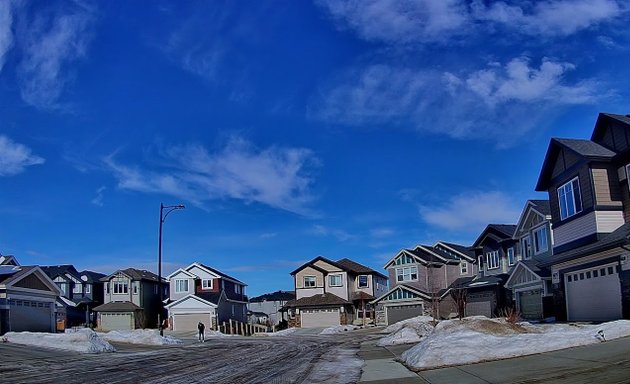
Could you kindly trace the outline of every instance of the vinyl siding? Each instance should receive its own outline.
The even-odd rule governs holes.
[[[561,223],[558,197],[558,193],[557,189],[577,176],[579,176],[580,188],[582,203],[582,210],[588,210],[594,206],[593,188],[591,182],[591,174],[589,166],[585,165],[578,170],[578,171],[560,179],[555,182],[548,191],[553,221],[554,229]]]
[[[580,217],[554,229],[553,235],[554,237],[554,247],[560,246],[592,234],[597,232],[596,212],[591,212],[581,217]]]
[[[623,212],[619,211],[596,211],[597,233],[610,233],[612,232],[624,224]]]
[[[318,260],[318,261],[314,263],[314,265],[320,268],[330,272],[335,272],[342,271],[342,270],[332,265],[327,263],[322,260]]]
[[[427,268],[420,264],[406,264],[404,265],[396,266],[392,266],[388,268],[388,272],[390,279],[390,289],[394,287],[399,284],[404,284],[413,287],[422,291],[426,292],[428,291],[427,282]],[[416,266],[418,273],[418,280],[416,281],[398,282],[396,279],[396,268],[408,267],[406,266]]]
[[[598,205],[618,206],[621,207],[621,192],[619,186],[615,181],[618,176],[616,174],[616,170],[611,167],[607,168],[602,166],[594,166],[591,170],[595,192],[595,200]]]
[[[295,278],[295,287],[299,289],[300,288],[304,288],[304,276],[315,276],[316,280],[316,287],[324,288],[324,277],[323,273],[311,267],[307,267],[296,273]]]

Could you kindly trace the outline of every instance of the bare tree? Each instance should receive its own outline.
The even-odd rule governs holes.
[[[462,288],[453,288],[450,292],[450,297],[454,300],[459,318],[460,320],[464,317],[467,300],[467,290]]]

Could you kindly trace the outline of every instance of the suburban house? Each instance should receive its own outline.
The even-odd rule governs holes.
[[[630,317],[630,266],[629,259],[630,211],[630,116],[600,113],[590,140],[578,139],[551,139],[535,190],[548,193],[551,211],[551,224],[553,228],[553,255],[540,265],[551,269],[553,295],[557,319],[575,321],[601,321]]]
[[[93,325],[96,319],[94,315],[93,308],[103,303],[103,283],[98,280],[106,275],[89,271],[78,272],[73,265],[59,265],[57,266],[42,266],[40,267],[55,283],[60,289],[62,293],[59,297],[56,304],[57,310],[57,323],[62,325],[59,329],[85,324]]]
[[[285,291],[278,291],[264,294],[250,299],[248,305],[248,311],[251,312],[250,316],[250,322],[265,324],[267,320],[270,325],[278,325],[281,320],[288,320],[286,317],[286,312],[279,311],[291,300],[295,300],[295,292]],[[266,320],[262,319],[266,316]]]
[[[55,303],[61,292],[57,285],[37,266],[20,266],[13,256],[0,256],[0,334],[12,331],[28,331],[51,332],[55,331],[56,312]]]
[[[174,330],[196,330],[199,322],[215,330],[221,323],[233,320],[243,323],[247,322],[247,297],[245,291],[246,284],[237,279],[208,266],[200,263],[195,262],[185,268],[180,268],[167,277],[170,287],[170,295],[166,308],[168,312],[169,326]]]
[[[100,279],[103,284],[104,303],[92,309],[98,313],[97,320],[98,327],[102,330],[127,330],[141,328],[156,328],[158,324],[158,314],[162,307],[159,298],[159,287],[164,290],[164,297],[168,297],[168,286],[165,281],[159,282],[158,276],[151,272],[132,268],[122,269]]]
[[[379,297],[387,291],[387,277],[370,268],[345,258],[337,261],[333,261],[321,256],[319,256],[290,273],[294,277],[295,293],[295,300],[288,301],[283,309],[288,312],[288,322],[290,327],[301,327],[306,328],[344,325],[354,323],[372,322],[374,309],[370,303],[375,297]]]
[[[505,285],[507,289],[511,290],[516,309],[525,320],[540,320],[544,318],[554,317],[553,298],[551,284],[551,273],[549,268],[541,266],[541,262],[548,260],[552,255],[553,242],[551,222],[551,212],[549,200],[529,200],[524,207],[516,227],[513,237],[519,246],[517,248],[517,261],[510,271],[510,275]]]
[[[371,303],[382,308],[378,315],[378,323],[391,324],[402,320],[421,315],[433,315],[437,318],[446,317],[454,310],[449,299],[445,294],[452,283],[461,278],[472,278],[476,274],[475,254],[467,247],[455,244],[443,242],[439,242],[433,246],[425,245],[418,245],[412,249],[402,249],[390,260],[383,266],[388,272],[392,287]]]

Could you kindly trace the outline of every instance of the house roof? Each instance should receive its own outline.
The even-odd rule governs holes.
[[[17,266],[9,265],[0,265],[0,284],[8,284],[17,279],[21,276],[25,274],[29,271],[34,267]]]
[[[305,307],[332,306],[345,305],[351,303],[349,301],[342,299],[342,298],[331,293],[325,293],[323,294],[317,294],[313,296],[305,297],[301,298],[297,300],[293,300],[286,303],[285,307],[298,307],[296,308]]]
[[[547,151],[535,190],[538,191],[545,191],[548,189],[552,174],[557,153],[562,149],[567,149],[573,152],[579,156],[591,161],[608,161],[613,158],[617,153],[591,140],[579,139],[552,138]]]
[[[295,292],[291,291],[285,291],[279,290],[279,291],[268,293],[252,298],[248,301],[253,303],[267,301],[285,301],[294,300],[296,296],[295,297]]]
[[[115,275],[120,272],[128,276],[133,280],[144,280],[158,282],[159,280],[157,275],[149,271],[145,270],[141,270],[133,268],[128,268],[126,269],[119,270],[107,276],[101,278],[100,281],[107,281],[111,279]],[[166,282],[164,278],[162,278],[162,282]]]
[[[528,260],[523,260],[519,262],[523,264],[526,266],[533,272],[537,274],[538,276],[543,277],[550,277],[551,273],[549,269],[545,267],[540,266],[540,262],[536,260],[532,259]]]
[[[215,274],[220,276],[220,277],[228,279],[240,284],[245,285],[247,285],[246,284],[239,280],[216,269],[201,263],[195,263],[204,268],[205,268]]]
[[[58,265],[54,266],[41,266],[42,271],[46,273],[52,280],[59,276],[63,275],[68,274],[72,275],[76,280],[80,279],[79,273],[73,265]]]
[[[597,142],[603,136],[605,131],[609,127],[603,122],[612,120],[617,121],[630,126],[630,115],[626,115],[606,113],[600,113],[594,128],[593,133],[590,140]]]
[[[500,241],[511,240],[516,230],[516,225],[509,224],[488,224],[484,230],[479,236],[473,245],[473,247],[480,246],[485,237],[490,233],[492,233],[498,237],[499,237]]]
[[[459,244],[452,243],[441,241],[440,241],[435,245],[441,244],[473,259],[475,258],[475,253],[473,248],[468,246],[459,245]]]
[[[538,263],[541,267],[545,267],[582,256],[599,252],[614,248],[626,244],[630,243],[630,223],[626,223],[613,232],[603,237],[599,240],[589,244],[566,251],[554,254],[550,257]]]
[[[375,297],[372,295],[363,291],[354,291],[356,292],[352,292],[350,299],[352,301],[363,300],[367,300],[369,301],[374,299]]]
[[[142,310],[142,308],[131,302],[110,302],[98,306],[93,308],[94,311],[99,312],[132,312]]]
[[[537,211],[546,216],[550,216],[551,214],[551,208],[549,200],[529,200],[529,201]]]
[[[290,273],[290,275],[294,275],[301,270],[307,267],[311,267],[321,271],[322,272],[326,273],[327,271],[315,265],[316,262],[321,260],[340,269],[345,270],[345,268],[333,261],[323,256],[318,256],[306,263],[305,263]]]
[[[368,267],[353,261],[347,258],[344,258],[337,261],[337,264],[343,267],[342,269],[352,272],[356,274],[374,274],[386,279],[388,277]]]
[[[101,273],[87,270],[85,270],[79,273],[81,277],[85,276],[87,280],[84,280],[85,281],[91,283],[97,282],[101,279],[107,275]],[[84,279],[83,278],[80,279],[82,280]]]
[[[1,255],[0,253],[0,265],[19,265],[19,264],[16,258],[12,255]]]
[[[509,274],[499,274],[497,275],[481,276],[469,277],[465,277],[459,278],[452,283],[448,288],[468,289],[477,288],[481,288],[489,286],[502,285],[506,282],[509,277]]]
[[[221,293],[219,292],[203,292],[201,293],[195,293],[194,295],[204,300],[212,303],[218,305],[221,297]]]

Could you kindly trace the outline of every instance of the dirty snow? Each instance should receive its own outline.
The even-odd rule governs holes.
[[[106,333],[99,333],[100,337],[107,341],[133,344],[152,345],[165,345],[180,344],[184,343],[180,340],[171,336],[160,336],[158,330],[146,329],[138,329],[134,330],[113,330]]]
[[[32,346],[34,347],[51,348],[84,353],[91,353],[114,352],[115,348],[96,333],[90,329],[69,330],[64,333],[25,332],[8,332],[3,336],[3,340],[12,343]]]
[[[385,331],[389,330],[388,335],[380,339],[376,344],[380,346],[385,346],[403,344],[418,343],[421,339],[423,337],[429,334],[433,331],[433,320],[431,317],[423,316],[419,316],[414,318],[408,319],[391,325],[386,328]]]
[[[346,333],[344,332],[352,331],[359,328],[358,326],[350,325],[342,325],[338,326],[335,326],[327,328],[326,328],[319,333],[323,335],[331,334]]]
[[[260,333],[255,333],[255,336],[270,336],[274,337],[277,336],[284,336],[289,335],[297,331],[298,329],[299,328],[291,327],[293,328],[289,328],[282,330],[274,332]]]
[[[509,358],[603,342],[597,332],[602,331],[606,340],[630,336],[630,321],[622,320],[596,325],[580,325],[558,324],[533,325],[528,323],[510,324],[502,319],[490,319],[480,316],[461,320],[446,320],[438,323],[433,332],[426,336],[415,346],[403,353],[401,358],[409,366],[416,369],[425,369]],[[449,353],[444,351],[457,351]]]
[[[310,374],[304,382],[309,383],[323,383],[346,384],[355,383],[359,381],[363,364],[363,360],[356,355],[357,351],[352,349],[342,348],[338,348],[322,355],[320,360],[313,368]]]

